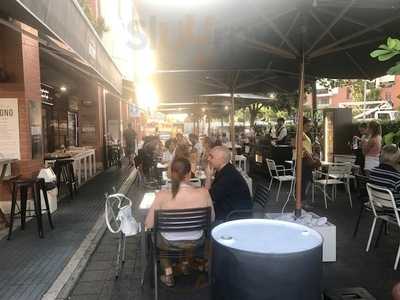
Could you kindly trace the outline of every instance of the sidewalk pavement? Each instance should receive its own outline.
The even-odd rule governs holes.
[[[104,193],[111,193],[113,187],[118,187],[132,170],[126,167],[119,169],[112,167],[95,177],[79,189],[78,194],[73,200],[66,198],[60,200],[58,210],[52,215],[55,228],[51,230],[48,224],[46,215],[43,217],[45,238],[40,240],[37,233],[36,221],[34,218],[26,224],[26,228],[23,232],[19,228],[14,231],[10,242],[4,236],[0,241],[0,299],[8,299],[28,300],[40,299],[52,285],[68,263],[92,228],[99,217],[104,211]],[[19,225],[18,218],[14,225]]]

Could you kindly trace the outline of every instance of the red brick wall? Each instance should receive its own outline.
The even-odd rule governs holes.
[[[351,98],[351,96],[348,92],[348,87],[341,87],[338,89],[338,93],[332,96],[330,102],[330,107],[339,107],[339,103],[349,101],[349,95]]]
[[[400,94],[400,76],[396,74],[395,78],[395,82],[391,87],[381,88],[380,95],[382,100],[386,100],[389,96],[394,105],[394,109],[398,109],[400,106],[400,99],[398,98],[397,98]]]
[[[29,101],[41,101],[40,88],[40,79],[39,48],[37,38],[37,31],[21,23],[15,23],[22,29],[21,33],[2,27],[0,31],[0,64],[6,67],[6,71],[10,71],[12,83],[0,84],[0,98],[18,98],[19,121],[20,141],[20,149],[21,159],[12,165],[12,173],[24,177],[28,177],[37,173],[42,166],[43,159],[32,160],[31,139],[29,121]],[[4,184],[0,189],[3,196],[3,200],[9,200],[10,197],[8,188]]]
[[[21,37],[22,41],[22,49],[23,71],[25,99],[19,99],[20,129],[21,161],[19,162],[20,172],[24,175],[29,176],[39,171],[42,165],[43,160],[43,156],[38,160],[32,160],[31,137],[29,123],[29,101],[35,101],[41,103],[40,82],[40,71],[39,50],[39,46],[37,38],[37,31],[21,23],[20,25],[23,32]],[[41,110],[39,110],[40,115],[39,117],[41,121]]]

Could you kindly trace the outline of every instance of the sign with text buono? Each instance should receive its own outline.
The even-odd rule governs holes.
[[[16,159],[20,159],[20,149],[19,126],[18,99],[14,98],[0,98],[0,156],[5,158]]]

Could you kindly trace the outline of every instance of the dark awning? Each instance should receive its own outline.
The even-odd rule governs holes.
[[[224,0],[182,2],[180,6],[173,1],[153,1],[141,0],[136,4],[142,26],[151,39],[151,46],[156,51],[160,73],[169,75],[158,76],[159,86],[170,86],[169,82],[181,82],[180,86],[183,90],[190,89],[192,94],[203,93],[205,89],[214,92],[228,92],[233,82],[240,86],[246,86],[248,92],[257,92],[265,90],[267,80],[258,84],[246,85],[251,80],[275,77],[273,84],[278,88],[288,89],[297,88],[296,80],[298,76],[302,45],[304,45],[306,62],[305,71],[308,78],[328,77],[333,78],[374,78],[384,74],[393,62],[382,63],[370,58],[369,53],[389,36],[400,36],[400,2],[392,0]],[[182,90],[165,88],[167,97],[161,99],[170,99],[175,92],[178,97]],[[204,83],[201,89],[196,85],[191,86],[192,76]],[[218,85],[221,89],[215,87],[217,80],[225,83]],[[164,88],[160,93],[164,96]]]
[[[7,18],[11,18],[22,22],[38,30],[41,38],[48,36],[66,45],[75,52],[76,56],[90,66],[102,79],[102,81],[107,81],[108,86],[116,93],[120,94],[122,91],[122,75],[109,55],[86,18],[80,10],[75,1],[29,0],[0,0],[0,16]]]

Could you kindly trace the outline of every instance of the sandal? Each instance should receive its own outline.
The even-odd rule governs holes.
[[[175,284],[174,276],[172,274],[170,275],[162,275],[160,276],[160,280],[162,283],[168,287],[173,287]]]

